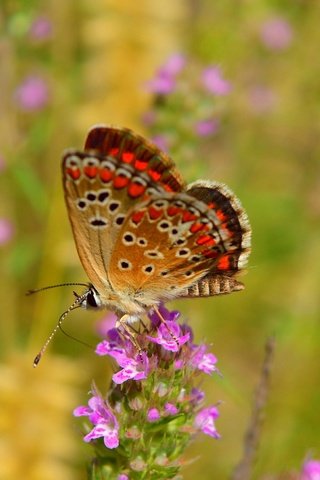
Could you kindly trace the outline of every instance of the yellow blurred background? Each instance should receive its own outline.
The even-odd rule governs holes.
[[[233,85],[219,133],[206,157],[195,158],[202,176],[224,182],[236,192],[248,212],[253,232],[253,246],[243,292],[219,298],[173,302],[189,320],[198,341],[211,342],[224,378],[208,379],[204,386],[209,404],[222,400],[217,427],[223,438],[218,441],[200,437],[188,448],[187,457],[197,459],[183,470],[184,479],[227,479],[242,455],[243,439],[250,418],[253,392],[259,380],[266,339],[273,334],[277,340],[264,423],[253,478],[260,479],[299,467],[307,454],[320,458],[320,367],[320,294],[320,239],[319,83],[320,63],[318,59],[320,3],[303,0],[259,0],[255,2],[223,0],[130,1],[100,0],[40,1],[2,0],[0,8],[0,103],[1,107],[0,158],[1,361],[0,370],[0,480],[70,480],[86,478],[85,465],[91,454],[90,446],[82,445],[79,423],[71,416],[74,407],[86,401],[92,378],[106,390],[111,370],[107,360],[97,361],[91,351],[59,334],[37,370],[32,369],[33,359],[62,312],[73,302],[72,289],[58,289],[25,298],[27,289],[69,281],[87,281],[77,256],[65,208],[60,175],[61,152],[70,145],[81,149],[87,129],[95,123],[109,123],[126,126],[148,135],[140,119],[154,101],[144,85],[172,53],[181,52],[202,65],[218,65]],[[101,314],[77,311],[67,319],[66,331],[92,344],[98,339],[94,326]],[[35,78],[42,93],[37,104],[25,104],[22,87],[32,84]]]

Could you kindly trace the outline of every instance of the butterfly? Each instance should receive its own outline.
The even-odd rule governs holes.
[[[135,321],[151,308],[171,299],[205,297],[242,290],[245,286],[235,278],[246,265],[250,251],[251,230],[247,216],[239,201],[226,185],[202,179],[186,185],[171,158],[154,144],[129,129],[112,126],[96,125],[89,131],[83,150],[70,149],[65,152],[62,163],[63,186],[67,209],[79,258],[90,281],[87,291],[75,301],[83,307],[106,308],[113,310],[126,322]]]

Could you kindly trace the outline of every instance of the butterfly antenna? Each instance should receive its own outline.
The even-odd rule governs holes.
[[[61,315],[56,326],[54,328],[44,344],[40,351],[36,356],[32,365],[36,368],[39,363],[49,344],[55,335],[58,329],[59,329],[65,333],[66,333],[62,328],[61,326],[64,320],[69,313],[73,310],[80,307],[81,304],[88,294],[90,290],[85,291],[82,295],[78,296],[71,306]],[[44,287],[44,289],[47,288],[51,288],[49,287]],[[67,336],[69,336],[68,333]]]
[[[36,289],[31,289],[26,292],[27,297],[28,296],[42,291],[47,290],[54,288],[62,287],[67,286],[82,286],[89,287],[89,285],[88,283],[84,283],[78,282],[80,283],[69,282],[71,283],[65,283],[48,286],[43,287]]]

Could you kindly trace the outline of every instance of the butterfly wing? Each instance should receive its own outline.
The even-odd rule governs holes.
[[[208,205],[213,202],[198,200],[196,188],[201,186],[190,188],[190,193],[159,193],[134,208],[127,217],[120,231],[117,243],[112,253],[113,262],[110,266],[109,279],[114,289],[122,292],[124,296],[133,297],[146,306],[150,306],[158,301],[183,296],[196,296],[196,286],[206,277],[212,278],[220,276],[231,279],[244,265],[249,252],[249,231],[247,226],[239,226],[235,217],[241,213],[230,209],[229,191],[220,186],[209,187],[215,189],[215,205]]]
[[[62,164],[63,182],[66,203],[76,245],[81,262],[90,280],[100,292],[110,288],[108,274],[111,252],[128,211],[141,201],[158,192],[166,192],[181,191],[184,187],[182,180],[171,159],[154,145],[138,135],[127,129],[108,126],[98,126],[91,129],[86,140],[84,151],[69,150],[65,153]]]
[[[239,200],[227,186],[219,183],[205,180],[199,180],[187,186],[186,192],[202,201],[211,209],[214,209],[216,213],[224,223],[225,232],[232,238],[232,249],[223,256],[228,261],[220,262],[219,269],[214,263],[206,275],[201,279],[183,292],[182,297],[205,297],[220,294],[228,293],[245,289],[244,285],[235,278],[238,272],[246,266],[251,249],[251,229],[247,215],[242,206]]]

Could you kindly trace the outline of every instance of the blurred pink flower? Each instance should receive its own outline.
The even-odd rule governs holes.
[[[156,135],[151,138],[152,142],[156,144],[158,147],[160,149],[167,153],[168,149],[168,143],[167,138],[163,135]]]
[[[179,53],[175,53],[168,58],[165,64],[160,67],[158,74],[166,76],[176,76],[184,67],[186,63],[186,59],[185,56]]]
[[[279,17],[275,17],[267,20],[261,25],[260,35],[262,43],[268,48],[274,50],[283,50],[289,47],[291,43],[293,38],[293,34],[292,27],[286,19]]]
[[[164,95],[171,93],[175,90],[176,86],[176,77],[180,72],[184,68],[186,61],[185,57],[181,54],[176,53],[169,57],[165,63],[160,67],[156,73],[155,77],[149,81],[145,83],[147,91],[157,94]]]
[[[35,40],[45,40],[51,36],[52,34],[52,24],[50,20],[45,16],[40,16],[36,18],[35,18],[30,27],[29,32],[30,37]]]
[[[13,226],[11,222],[8,219],[4,218],[0,218],[0,245],[3,245],[7,243],[12,239],[14,232]]]
[[[311,460],[304,462],[302,473],[301,480],[320,480],[320,461]]]
[[[202,120],[196,123],[195,128],[195,130],[198,136],[203,137],[208,136],[217,132],[219,127],[219,123],[218,119],[209,119],[205,120]]]
[[[209,92],[219,96],[227,95],[231,90],[231,85],[228,81],[223,78],[220,68],[216,66],[210,66],[205,69],[202,74],[202,82],[205,87]]]
[[[168,94],[173,92],[176,86],[176,83],[174,79],[168,76],[160,76],[153,79],[152,79],[145,84],[148,91],[152,93],[159,94],[163,95]]]
[[[15,93],[15,97],[18,104],[22,110],[29,111],[33,111],[40,110],[47,105],[49,96],[47,84],[44,79],[38,76],[27,76],[24,80],[17,88]]]

